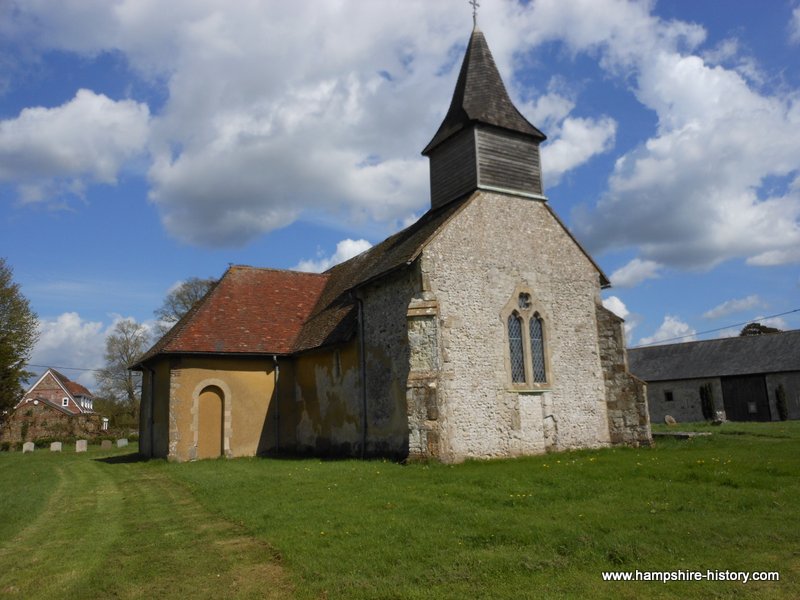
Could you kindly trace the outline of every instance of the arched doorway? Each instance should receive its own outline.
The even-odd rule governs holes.
[[[199,395],[198,400],[197,459],[216,458],[223,454],[223,447],[224,433],[223,429],[224,395],[219,387],[211,385],[204,388]]]

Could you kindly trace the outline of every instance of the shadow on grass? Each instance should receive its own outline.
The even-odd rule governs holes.
[[[369,453],[365,455],[330,452],[322,451],[318,453],[312,451],[308,452],[295,452],[283,450],[279,451],[271,450],[265,452],[261,452],[256,455],[257,458],[288,462],[297,461],[343,462],[352,461],[376,461],[374,462],[386,461],[399,464],[405,464],[410,462],[408,456],[404,456],[396,453]]]
[[[110,464],[127,464],[132,463],[145,462],[150,459],[138,453],[130,453],[127,454],[95,459],[95,461]]]

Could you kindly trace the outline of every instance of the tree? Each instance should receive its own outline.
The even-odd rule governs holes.
[[[21,293],[18,284],[13,281],[13,273],[4,258],[0,258],[0,421],[4,412],[14,406],[19,400],[24,392],[21,382],[33,374],[23,369],[38,338],[38,320],[36,315],[31,309],[28,301]]]
[[[211,278],[202,279],[192,276],[169,292],[160,308],[153,312],[159,320],[159,328],[162,335],[166,332],[200,301],[216,282],[218,280]]]
[[[118,321],[113,331],[106,340],[105,367],[97,373],[96,378],[100,388],[100,395],[105,398],[121,405],[134,421],[138,420],[139,405],[141,394],[141,373],[131,371],[127,368],[137,361],[148,349],[150,342],[150,335],[147,328],[132,319]]]
[[[753,322],[744,326],[739,335],[742,337],[782,332],[781,330],[776,328],[770,327],[757,322]]]

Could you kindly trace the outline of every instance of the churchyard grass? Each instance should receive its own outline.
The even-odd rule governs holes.
[[[186,487],[167,478],[164,461],[132,462],[131,447],[101,451],[96,445],[86,453],[37,451],[24,455],[20,452],[0,452],[0,598],[41,599],[134,598],[209,598],[248,597],[293,598],[290,585],[267,543],[252,537],[240,526],[213,515],[189,494]]]
[[[52,597],[46,582],[52,578],[77,597],[127,597],[176,593],[186,597],[257,597],[263,592],[284,598],[798,598],[800,587],[800,422],[681,427],[715,434],[688,440],[659,439],[655,448],[566,452],[514,460],[472,461],[460,465],[422,464],[399,465],[391,462],[252,459],[205,461],[177,465],[158,461],[110,464],[96,461],[89,455],[0,453],[0,505],[4,516],[0,528],[0,597]],[[602,571],[779,571],[780,582],[603,582]],[[80,508],[58,515],[57,507],[84,494]],[[63,566],[79,548],[83,560]],[[14,486],[26,491],[22,501]]]

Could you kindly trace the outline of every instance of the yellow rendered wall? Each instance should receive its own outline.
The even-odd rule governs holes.
[[[154,366],[155,377],[153,411],[153,427],[152,450],[153,456],[164,458],[168,457],[169,443],[169,407],[170,375],[169,363],[168,359],[163,359]]]
[[[280,422],[275,399],[275,367],[271,357],[255,359],[244,358],[183,357],[171,359],[169,382],[169,445],[168,456],[171,460],[184,461],[200,458],[207,452],[201,449],[213,445],[210,440],[205,440],[203,436],[221,436],[223,440],[223,454],[228,457],[251,456],[273,450],[279,437],[278,426]],[[221,420],[222,432],[202,422],[201,395],[210,388],[221,391],[223,402]]]
[[[296,358],[294,366],[295,386],[294,392],[295,406],[293,417],[295,423],[296,451],[355,456],[360,454],[363,442],[362,425],[362,400],[359,382],[359,358],[357,340],[332,348],[306,353]]]

